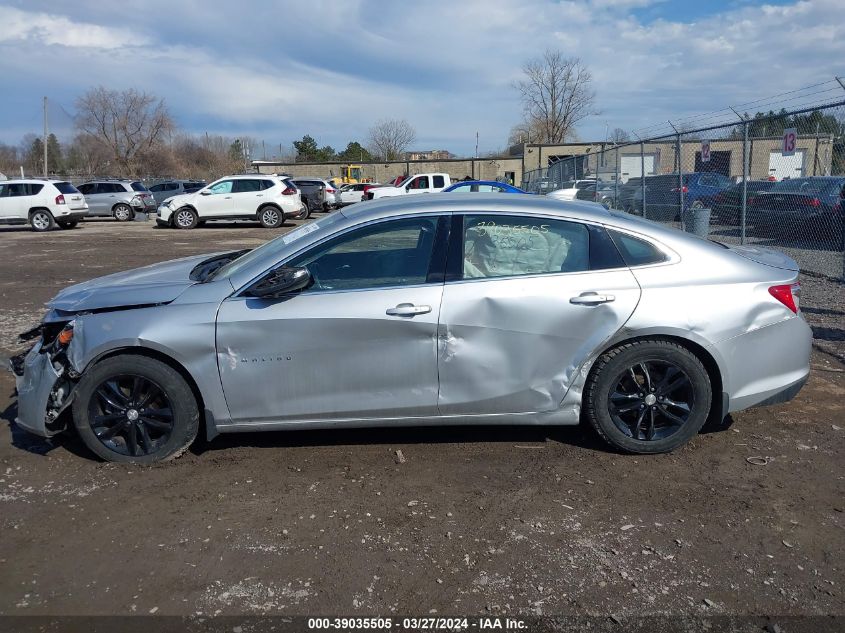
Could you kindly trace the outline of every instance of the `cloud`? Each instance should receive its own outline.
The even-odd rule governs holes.
[[[139,47],[148,44],[149,40],[143,37],[139,37],[129,29],[118,27],[107,27],[89,23],[75,22],[63,16],[53,14],[29,12],[9,7],[0,6],[0,24],[4,25],[0,33],[0,43],[17,41],[33,45],[54,45],[73,48],[114,49],[126,46],[128,41]]]
[[[800,1],[776,5],[741,3],[684,19],[682,4],[671,13],[680,17],[645,20],[640,12],[660,3],[647,0],[592,0],[588,3],[545,0],[464,0],[460,2],[384,3],[373,0],[313,0],[307,3],[258,3],[246,10],[217,8],[196,0],[126,0],[118,6],[87,0],[77,0],[70,16],[47,0],[29,0],[23,9],[0,6],[0,72],[27,68],[29,79],[16,94],[15,108],[27,97],[34,105],[44,91],[70,108],[76,96],[92,85],[140,88],[164,97],[182,126],[193,131],[244,133],[286,144],[308,132],[321,143],[341,147],[353,139],[364,140],[368,126],[384,117],[407,118],[416,128],[420,147],[442,147],[458,153],[472,153],[478,130],[483,151],[503,147],[510,127],[519,120],[521,109],[512,85],[524,61],[551,47],[582,58],[593,72],[599,115],[580,124],[580,137],[603,137],[605,124],[630,130],[799,88],[844,73],[845,41],[840,32],[840,0]],[[10,105],[0,104],[0,138],[23,125]]]

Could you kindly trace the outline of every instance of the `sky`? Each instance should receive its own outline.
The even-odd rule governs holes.
[[[72,2],[0,0],[0,75],[4,78],[0,109],[0,141],[13,144],[42,127],[42,97],[49,97],[50,126],[62,137],[70,135],[76,98],[90,87],[135,88],[163,98],[183,131],[265,139],[268,157],[306,134],[340,151],[352,139],[365,143],[369,127],[384,118],[406,119],[418,135],[412,149],[445,149],[465,157],[474,153],[477,135],[480,154],[505,149],[510,128],[521,120],[522,108],[513,84],[520,79],[524,62],[551,48],[581,59],[592,72],[596,114],[578,124],[577,135],[584,140],[603,140],[606,128],[634,130],[787,92],[845,75],[845,7],[842,0],[773,1],[717,0],[464,0],[407,2],[367,0],[337,0],[221,2],[214,0],[76,0]],[[845,98],[827,83],[818,99]]]

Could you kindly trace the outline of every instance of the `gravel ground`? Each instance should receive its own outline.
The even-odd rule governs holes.
[[[789,404],[735,414],[724,430],[703,434],[674,454],[638,458],[611,453],[584,428],[433,428],[269,433],[222,436],[196,445],[176,462],[152,467],[127,467],[97,462],[73,436],[41,441],[15,428],[14,382],[7,372],[0,376],[0,615],[251,614],[568,614],[800,615],[845,613],[845,479],[845,382],[842,286],[806,276],[801,306],[816,335],[812,377],[798,397]],[[209,227],[187,232],[154,229],[147,223],[118,224],[106,220],[40,236],[22,229],[0,229],[0,355],[16,349],[15,335],[37,321],[46,301],[64,286],[106,273],[189,254],[253,246],[290,228],[264,230],[248,224]]]

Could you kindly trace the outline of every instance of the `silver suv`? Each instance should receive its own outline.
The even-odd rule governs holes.
[[[152,194],[158,206],[172,196],[195,192],[202,188],[207,184],[203,181],[187,180],[175,180],[175,179],[157,183],[149,187],[149,190]]]
[[[153,195],[144,184],[138,181],[130,180],[105,179],[89,181],[79,186],[79,191],[84,195],[89,207],[89,217],[113,217],[119,221],[126,221],[133,220],[136,213],[155,213],[157,205]]]

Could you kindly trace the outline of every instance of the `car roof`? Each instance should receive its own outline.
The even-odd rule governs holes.
[[[4,180],[0,180],[0,184],[36,184],[68,182],[67,180],[48,178],[28,177],[30,178],[11,178]]]
[[[502,182],[497,181],[481,180],[463,180],[454,182],[451,186],[467,185],[480,184],[485,184],[507,186],[512,186]]]
[[[399,214],[457,212],[474,212],[478,213],[497,212],[553,214],[565,217],[602,222],[612,220],[609,211],[597,203],[578,201],[562,201],[532,194],[518,194],[503,196],[499,193],[479,193],[468,196],[464,193],[437,193],[423,196],[397,196],[378,199],[351,206],[341,211],[344,216],[357,221],[395,216]]]

